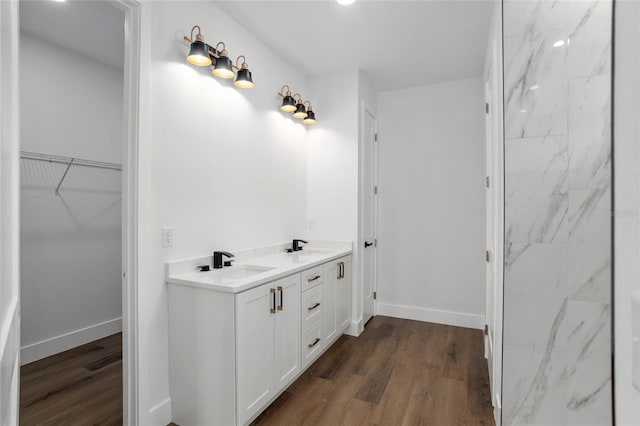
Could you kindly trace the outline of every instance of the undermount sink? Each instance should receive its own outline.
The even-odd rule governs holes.
[[[294,263],[304,263],[308,262],[314,258],[326,255],[331,252],[329,250],[317,249],[306,249],[295,252],[289,253]]]
[[[221,283],[226,284],[268,271],[274,269],[273,267],[269,267],[254,265],[239,265],[226,268],[221,271],[217,270],[213,270],[216,281],[220,281]]]
[[[319,249],[304,249],[299,251],[291,253],[292,255],[305,256],[321,256],[330,253],[330,251],[329,250]]]

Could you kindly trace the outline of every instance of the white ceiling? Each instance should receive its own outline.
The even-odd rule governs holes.
[[[332,0],[318,1],[263,1],[214,1],[217,5],[268,44],[286,60],[308,77],[355,68],[359,68],[369,76],[377,91],[391,90],[479,76],[482,72],[494,0],[441,0],[387,0],[359,0],[349,6],[341,6]]]
[[[124,58],[124,15],[122,11],[104,1],[70,0],[61,4],[50,0],[22,0],[20,4],[20,20],[21,30],[82,55],[98,61],[109,66],[122,70]]]

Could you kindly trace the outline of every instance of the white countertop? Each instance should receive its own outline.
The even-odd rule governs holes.
[[[212,266],[212,256],[208,256],[167,263],[167,274],[166,283],[171,284],[184,285],[214,290],[229,293],[239,293],[263,284],[316,266],[352,253],[352,244],[348,242],[310,242],[302,251],[291,253],[285,253],[286,247],[291,245],[285,243],[263,248],[238,251],[233,266],[202,272],[198,270],[197,265],[207,265]]]

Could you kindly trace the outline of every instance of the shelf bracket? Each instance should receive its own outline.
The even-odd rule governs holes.
[[[70,162],[68,163],[67,167],[58,184],[55,190],[55,194],[58,195],[59,195],[59,190],[62,184],[68,173],[68,172],[72,165],[74,161],[74,158],[71,158]]]

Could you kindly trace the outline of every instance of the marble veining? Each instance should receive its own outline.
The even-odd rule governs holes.
[[[610,351],[611,339],[611,70],[612,0],[530,0],[504,0],[504,30],[505,104],[505,249],[503,387],[503,425],[608,425],[612,420]]]
[[[566,134],[567,130],[568,91],[566,86],[567,52],[566,46],[567,28],[563,26],[543,32],[533,32],[511,37],[506,37],[504,42],[505,82],[505,138],[510,139],[551,135]],[[559,41],[566,43],[561,46],[553,47]]]
[[[607,188],[610,182],[611,140],[611,125],[610,120],[611,114],[610,97],[611,77],[607,74],[573,79],[569,83],[569,92],[571,96],[569,119],[569,189],[592,188]]]

